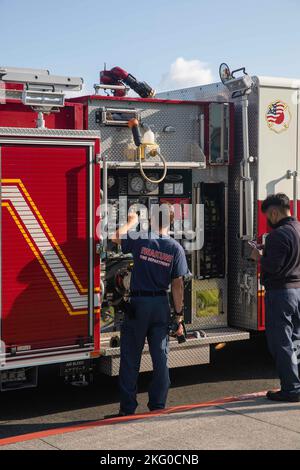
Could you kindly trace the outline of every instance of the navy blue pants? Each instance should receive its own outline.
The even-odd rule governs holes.
[[[269,349],[274,358],[281,383],[281,391],[286,394],[300,394],[300,377],[299,372],[300,350],[300,288],[292,288],[290,289],[268,290],[265,295],[266,317],[266,332]]]
[[[136,399],[138,379],[141,357],[146,337],[148,342],[153,365],[153,374],[149,392],[148,408],[151,410],[165,408],[168,391],[170,384],[169,372],[167,363],[168,351],[168,327],[170,319],[170,310],[168,298],[162,296],[160,297],[135,297],[131,299],[131,303],[134,314],[134,318],[126,314],[121,329],[121,350],[119,378],[120,396],[120,410],[126,413],[130,414],[134,413],[138,404]]]

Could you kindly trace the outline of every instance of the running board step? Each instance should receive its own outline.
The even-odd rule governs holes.
[[[210,344],[224,343],[250,339],[250,333],[232,328],[219,328],[217,329],[205,329],[206,336],[201,338],[189,337],[185,343],[179,344],[176,339],[171,338],[169,344],[169,368],[206,364],[210,363]],[[117,376],[119,372],[120,356],[120,347],[110,347],[110,342],[111,336],[105,336],[102,341],[101,355],[100,360],[100,372],[112,376]],[[148,345],[146,344],[143,351],[141,362],[140,372],[152,371],[152,363],[149,351]]]

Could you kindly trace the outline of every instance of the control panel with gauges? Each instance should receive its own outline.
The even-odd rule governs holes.
[[[192,174],[191,170],[180,170],[170,169],[164,181],[157,184],[146,181],[141,175],[138,169],[128,170],[122,169],[112,170],[109,170],[107,181],[108,205],[110,213],[108,219],[111,226],[111,230],[115,231],[115,226],[126,222],[129,208],[133,206],[139,215],[140,223],[139,229],[148,230],[150,227],[149,222],[153,205],[165,203],[176,206],[175,214],[174,227],[171,227],[171,231],[175,229],[180,230],[179,224],[183,222],[183,219],[188,212],[186,208],[191,202],[192,190]],[[157,180],[159,175],[151,171],[151,177]],[[107,245],[114,251],[115,247],[111,244]]]
[[[192,226],[186,223],[192,212],[191,206],[192,200],[192,169],[169,169],[165,179],[157,184],[148,182],[141,175],[139,169],[109,168],[107,177],[108,234],[113,232],[127,221],[128,211],[133,206],[139,216],[139,226],[135,229],[148,231],[151,227],[151,212],[154,204],[171,204],[174,208],[174,220],[170,228],[170,233],[185,247],[184,229]],[[106,293],[102,311],[105,316],[101,331],[109,331],[110,327],[118,328],[117,324],[122,316],[124,298],[129,291],[131,272],[133,266],[131,256],[122,254],[121,249],[110,241],[108,235],[104,256],[102,260],[102,273],[106,279]],[[190,281],[185,290],[186,300],[185,304],[186,310],[185,320],[188,324],[190,320]],[[146,172],[152,180],[159,179],[160,171],[152,169]],[[186,254],[189,266],[191,257],[187,250]]]
[[[188,169],[181,170],[169,169],[167,174],[164,180],[157,184],[146,181],[141,175],[138,169],[133,169],[131,170],[119,168],[115,170],[110,168],[107,181],[108,189],[108,198],[122,196],[149,196],[156,195],[162,197],[168,196],[181,197],[191,197],[192,191],[192,170]],[[152,170],[146,173],[152,180],[159,179],[160,173]]]

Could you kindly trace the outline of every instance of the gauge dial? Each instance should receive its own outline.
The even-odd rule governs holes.
[[[108,177],[107,181],[107,185],[109,189],[113,187],[115,183],[115,178],[111,176],[109,177]]]
[[[130,184],[130,189],[135,192],[138,193],[139,193],[143,190],[144,186],[144,184],[143,179],[139,176],[135,176],[131,179]]]
[[[158,191],[159,188],[157,183],[152,183],[148,181],[146,181],[145,185],[147,192],[151,192]],[[157,179],[157,175],[150,175],[149,177],[154,180]]]

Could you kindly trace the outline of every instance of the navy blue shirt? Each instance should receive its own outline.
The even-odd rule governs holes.
[[[168,290],[171,280],[186,275],[189,271],[184,250],[178,242],[171,237],[158,235],[154,233],[150,233],[147,239],[140,238],[134,239],[130,237],[130,231],[126,236],[121,239],[121,245],[123,253],[132,253],[134,261],[134,265],[131,280],[130,290],[144,290],[149,291]]]
[[[273,289],[300,288],[300,224],[294,217],[286,217],[277,223],[273,231],[269,233],[266,239],[263,256],[261,258],[261,281],[266,290]]]

